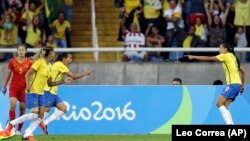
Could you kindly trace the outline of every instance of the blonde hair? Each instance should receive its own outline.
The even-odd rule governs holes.
[[[54,50],[53,48],[48,46],[49,47],[44,47],[41,49],[40,50],[37,54],[35,54],[33,58],[33,62],[41,58],[47,57],[48,56],[50,52]]]

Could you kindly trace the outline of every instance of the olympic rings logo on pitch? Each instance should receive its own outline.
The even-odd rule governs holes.
[[[92,120],[92,119],[97,121],[104,120],[110,121],[113,120],[121,120],[123,119],[131,121],[135,119],[136,117],[136,113],[133,109],[129,109],[129,107],[132,103],[133,102],[129,102],[125,104],[123,108],[117,107],[116,108],[108,107],[104,108],[101,102],[97,101],[92,102],[91,106],[93,107],[97,107],[97,109],[96,111],[92,111],[88,108],[86,107],[82,107],[79,112],[78,114],[76,110],[77,108],[76,104],[71,106],[67,101],[64,101],[65,105],[66,103],[67,109],[68,111],[66,115],[62,116],[62,119],[67,120],[87,120],[85,121]]]

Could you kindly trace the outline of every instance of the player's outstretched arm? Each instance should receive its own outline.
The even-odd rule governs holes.
[[[70,71],[66,73],[66,75],[74,79],[74,80],[77,79],[81,78],[87,75],[91,75],[93,73],[94,69],[92,68],[90,68],[85,71],[83,71],[79,73],[74,73],[70,72]]]
[[[186,58],[187,56],[189,60],[194,60],[194,59],[202,61],[220,61],[215,57],[217,56],[198,56],[190,55],[186,55]]]

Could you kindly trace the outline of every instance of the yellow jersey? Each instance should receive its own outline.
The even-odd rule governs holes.
[[[64,0],[64,4],[67,6],[73,6],[73,0]]]
[[[69,72],[69,69],[60,61],[55,62],[52,66],[51,73],[52,81],[59,81],[63,79],[65,74],[65,73]],[[50,87],[47,85],[46,86],[44,89],[45,91],[49,91],[51,94],[55,94],[55,95],[57,94],[58,86],[54,86]]]
[[[188,35],[185,39],[183,43],[183,48],[190,48],[191,46],[192,41],[193,37],[193,36]]]
[[[243,3],[238,0],[236,1],[235,2],[235,13],[234,24],[237,25],[241,26],[245,25],[246,26],[250,26],[250,0],[249,0],[245,3]]]
[[[12,40],[10,41],[6,41],[5,38],[6,34],[5,36],[5,30],[0,28],[0,45],[7,46],[17,45],[18,43],[18,28],[15,24],[12,31]]]
[[[223,67],[226,78],[227,85],[228,84],[242,84],[240,76],[239,69],[237,62],[237,60],[234,54],[230,53],[222,53],[224,54],[220,54],[216,56],[217,59],[223,63]]]
[[[146,19],[155,19],[159,17],[160,15],[160,10],[155,10],[154,8],[155,0],[144,0],[143,10],[144,16]]]
[[[36,94],[43,95],[44,93],[44,89],[50,76],[51,76],[51,64],[49,63],[47,64],[46,60],[44,58],[40,58],[42,59],[39,59],[32,64],[31,68],[35,70],[37,72],[31,77],[33,77],[30,85],[31,86],[30,91],[31,94],[35,93]]]
[[[125,12],[129,14],[134,8],[138,7],[142,7],[141,1],[139,0],[125,0],[124,2]]]
[[[66,37],[65,33],[67,28],[70,28],[70,23],[69,22],[65,20],[63,23],[64,24],[60,24],[59,20],[58,19],[56,20],[52,23],[52,28],[53,26],[56,30],[55,34],[55,38],[63,39],[67,38]]]
[[[28,44],[32,45],[33,46],[39,42],[40,40],[41,42],[41,35],[42,33],[40,29],[38,28],[37,27],[36,32],[34,31],[33,26],[34,25],[29,25],[31,26],[28,26],[27,30],[27,34],[25,42]]]
[[[51,42],[47,42],[46,45],[47,46],[49,46],[53,48],[57,48],[58,47],[56,43],[55,42],[49,43]]]

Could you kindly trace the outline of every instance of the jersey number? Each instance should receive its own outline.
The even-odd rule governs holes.
[[[23,73],[23,69],[21,68],[19,68],[19,74],[21,75]]]

